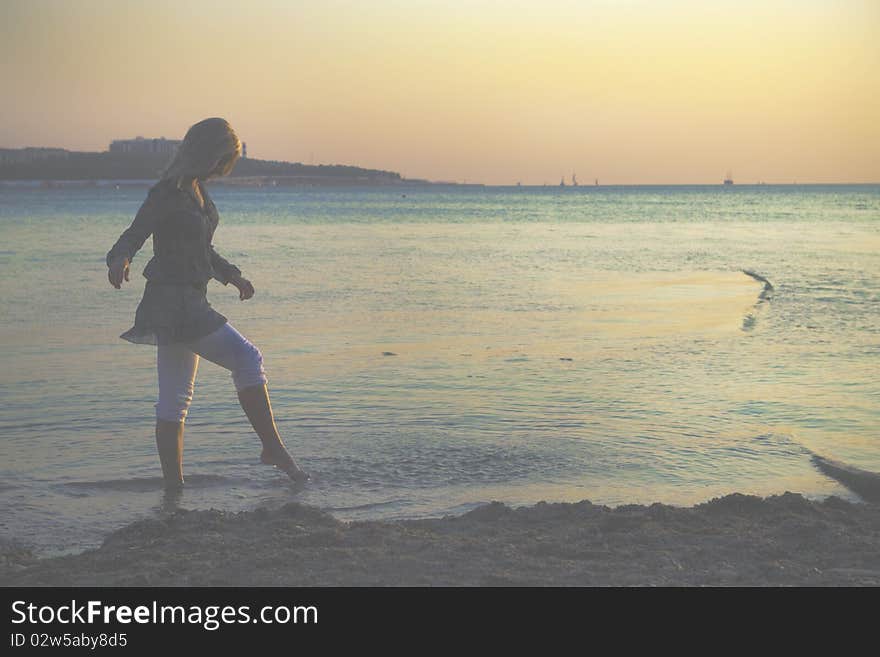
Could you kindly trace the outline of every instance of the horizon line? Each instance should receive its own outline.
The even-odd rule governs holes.
[[[574,185],[567,183],[563,186],[556,183],[522,183],[518,182],[506,183],[494,183],[468,182],[466,178],[461,182],[453,180],[431,180],[420,177],[409,179],[402,172],[398,172],[402,180],[422,181],[426,184],[468,186],[505,187],[523,187],[584,188],[638,186],[778,186],[859,185],[880,185],[880,181],[860,182],[841,181],[837,182],[801,182],[797,181],[789,182],[773,182],[761,181],[728,185],[723,182],[678,182],[674,183],[648,182],[613,183],[592,184],[587,182]],[[368,169],[372,168],[360,164],[322,163],[316,164],[290,160],[274,160],[248,155],[247,159],[315,167],[326,166],[345,166]],[[110,153],[109,149],[96,151],[78,150],[56,146],[22,146],[16,147],[0,146],[0,150],[49,149],[56,149],[72,152],[101,154]],[[376,169],[374,170],[394,172],[390,169]],[[274,177],[272,176],[253,176],[257,177]],[[595,176],[591,176],[595,180],[599,180]],[[108,178],[103,180],[117,180]],[[63,182],[59,179],[54,182]],[[19,182],[28,182],[23,179]]]
[[[470,187],[561,189],[588,189],[634,187],[720,187],[724,188],[737,187],[821,186],[880,186],[880,181],[862,182],[784,182],[738,183],[731,185],[720,183],[690,182],[666,183],[606,183],[598,185],[568,185],[561,187],[557,184],[482,183],[476,182],[437,181],[419,178],[408,178],[401,176],[400,182],[379,184],[366,184],[362,186],[378,187],[391,187],[401,185],[415,186],[420,185]],[[107,183],[145,184],[158,179],[152,178],[137,179],[131,178],[61,179],[0,179],[0,186],[23,186],[29,184],[56,183],[64,183],[84,185],[100,182]],[[258,176],[240,176],[246,178],[280,179],[288,176],[259,175]],[[211,179],[208,183],[225,184],[217,179]],[[342,186],[361,186],[356,184]],[[234,178],[237,176],[227,176],[227,178]]]

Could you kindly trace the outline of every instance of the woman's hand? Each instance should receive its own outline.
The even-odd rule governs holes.
[[[239,276],[229,281],[240,291],[240,300],[250,299],[254,295],[255,291],[253,286],[250,281],[242,277]]]
[[[108,276],[110,284],[120,290],[123,279],[129,282],[130,263],[129,259],[124,256],[120,256],[111,262],[108,271]]]

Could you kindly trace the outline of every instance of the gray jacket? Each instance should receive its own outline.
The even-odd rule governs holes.
[[[202,187],[205,206],[203,210],[189,193],[176,187],[171,181],[161,180],[152,187],[130,226],[122,234],[106,256],[108,268],[116,257],[125,256],[131,261],[149,236],[153,236],[153,256],[144,269],[143,276],[152,282],[193,284],[204,286],[213,278],[225,285],[234,277],[241,274],[240,269],[219,255],[213,248],[212,239],[219,222],[219,215],[214,204]]]

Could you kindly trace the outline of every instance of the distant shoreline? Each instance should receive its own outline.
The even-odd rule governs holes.
[[[726,184],[722,181],[701,183],[600,183],[598,178],[593,183],[571,184],[492,184],[452,180],[432,180],[405,177],[394,171],[339,164],[307,164],[296,162],[257,159],[241,158],[229,176],[211,182],[216,185],[254,187],[322,187],[329,186],[366,187],[409,187],[418,185],[444,187],[558,190],[567,193],[587,193],[592,190],[638,188],[719,188],[732,193],[736,189],[877,186],[880,182],[797,182],[771,182],[757,180],[753,183],[738,183]],[[14,149],[0,148],[0,187],[10,185],[55,187],[123,185],[148,186],[154,183],[168,164],[169,155],[165,153],[136,153],[69,151],[62,149]]]
[[[49,183],[63,181],[84,181],[156,180],[168,164],[171,154],[162,152],[93,152],[35,148],[13,149],[0,148],[0,181],[45,181]],[[342,184],[356,182],[362,184],[396,184],[408,182],[398,172],[339,164],[306,164],[295,162],[241,158],[230,176],[223,180],[236,180],[243,184],[250,180],[274,180],[278,184]]]
[[[210,186],[255,188],[288,187],[408,187],[422,185],[433,185],[448,186],[452,183],[436,183],[418,180],[382,181],[354,178],[310,178],[249,177],[208,181]],[[100,188],[124,187],[147,188],[155,184],[157,179],[56,179],[0,180],[0,188],[6,187],[35,189]],[[468,187],[483,185],[463,185]]]
[[[530,191],[537,190],[559,191],[573,193],[626,189],[717,189],[729,192],[737,189],[818,188],[859,187],[879,187],[880,183],[777,183],[724,185],[709,183],[685,183],[667,184],[651,183],[611,184],[596,186],[560,187],[556,185],[525,185],[503,184],[462,183],[416,179],[402,179],[395,181],[375,181],[367,179],[292,177],[287,178],[266,176],[262,177],[234,177],[209,181],[212,186],[235,188],[291,188],[334,187],[412,188],[417,187],[444,187],[497,189]],[[52,189],[130,187],[135,188],[147,188],[156,183],[157,179],[140,179],[121,178],[117,179],[0,179],[0,188]]]

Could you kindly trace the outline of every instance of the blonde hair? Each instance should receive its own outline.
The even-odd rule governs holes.
[[[214,117],[198,122],[190,127],[172,159],[161,175],[161,180],[172,180],[177,187],[181,188],[182,181],[186,179],[204,179],[212,175],[224,176],[229,174],[241,154],[241,143],[231,126],[224,118]]]

